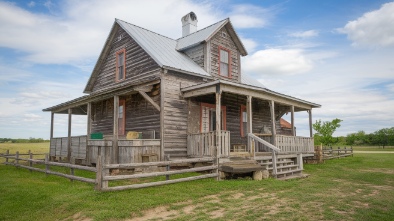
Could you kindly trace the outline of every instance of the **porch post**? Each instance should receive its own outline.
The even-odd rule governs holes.
[[[118,132],[119,110],[119,97],[120,96],[116,95],[114,97],[114,110],[113,127],[113,131],[112,148],[113,146],[112,157],[113,163],[118,163]]]
[[[275,103],[272,99],[270,102],[271,121],[272,125],[271,127],[272,139],[272,143],[275,147],[276,145],[276,129],[275,112]]]
[[[295,128],[294,119],[294,105],[291,105],[291,124],[292,132],[292,136],[296,136]]]
[[[252,133],[252,96],[248,95],[247,98],[247,111],[247,134]],[[251,149],[255,146],[253,146],[251,145],[250,140],[249,138],[247,139],[248,143],[248,148],[251,154],[255,153],[253,152],[255,151]]]
[[[216,88],[216,109],[216,144],[219,157],[222,153],[221,148],[222,148],[221,143],[221,96],[220,85],[217,85]]]
[[[87,129],[86,146],[86,150],[85,163],[88,165],[90,165],[90,160],[89,155],[90,157],[90,152],[88,144],[88,141],[90,137],[91,131],[91,123],[92,125],[91,116],[91,102],[88,102],[87,105]]]
[[[164,130],[164,111],[165,107],[164,107],[165,89],[165,79],[164,74],[167,72],[164,69],[161,75],[160,82],[160,123],[160,160],[163,161],[164,161],[164,139],[165,135]]]
[[[50,135],[50,141],[52,141],[54,132],[54,112],[51,112],[51,120]]]
[[[313,137],[312,124],[312,109],[311,109],[307,111],[309,115],[309,123],[310,137]]]
[[[68,140],[67,147],[68,149],[67,154],[67,158],[69,163],[72,163],[71,158],[71,131],[72,115],[72,110],[70,107],[68,110]]]

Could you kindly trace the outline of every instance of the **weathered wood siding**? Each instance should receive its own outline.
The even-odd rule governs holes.
[[[230,36],[225,27],[224,27],[219,31],[218,31],[214,37],[210,40],[210,63],[211,67],[210,70],[210,74],[216,77],[222,78],[234,81],[235,82],[239,82],[240,80],[240,72],[239,68],[240,54],[236,46]],[[229,50],[230,50],[231,56],[231,75],[232,75],[231,79],[224,77],[219,76],[219,46],[223,47]],[[225,33],[225,36],[222,34]]]
[[[155,61],[146,53],[144,49],[135,42],[121,27],[117,26],[117,32],[111,44],[111,48],[105,60],[102,64],[98,75],[93,87],[93,92],[99,90],[105,89],[111,87],[113,87],[122,82],[130,82],[147,81],[160,73],[154,70],[160,68]],[[126,49],[126,71],[125,80],[118,82],[115,81],[116,65],[116,52],[122,49]]]
[[[185,50],[184,53],[189,57],[196,63],[201,67],[204,68],[204,56],[205,54],[204,49],[204,45],[202,44],[199,45],[189,49]]]
[[[182,98],[180,90],[181,87],[185,87],[197,84],[198,83],[202,83],[202,78],[175,72],[169,72],[164,75],[165,92],[164,107],[164,148],[165,154],[170,154],[171,158],[176,157],[187,157],[187,139],[188,117],[188,101]]]
[[[120,100],[125,100],[125,136],[128,131],[146,132],[150,132],[155,131],[155,138],[160,138],[160,112],[150,103],[139,94],[131,94],[119,97]],[[91,126],[92,133],[101,132],[105,135],[113,135],[113,118],[114,102],[113,98],[99,102],[97,102],[92,104],[92,128]],[[154,101],[159,104],[160,102],[160,94],[153,96],[147,93],[152,99]],[[153,137],[146,137],[150,139]]]

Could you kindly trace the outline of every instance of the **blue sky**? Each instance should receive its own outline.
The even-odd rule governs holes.
[[[74,0],[66,1],[39,0],[35,1],[0,1],[0,137],[23,138],[34,137],[49,138],[50,114],[42,112],[42,109],[83,95],[83,90],[115,18],[121,19],[175,39],[181,36],[181,17],[191,11],[196,12],[198,19],[198,28],[203,28],[222,19],[229,17],[237,32],[241,37],[250,54],[242,59],[243,74],[247,74],[273,90],[320,104],[322,108],[313,110],[313,119],[329,120],[337,118],[344,120],[335,135],[342,135],[363,130],[369,133],[379,129],[394,126],[394,59],[394,2],[379,0],[340,0],[320,1],[310,0],[212,1],[179,1],[175,0],[159,1],[148,0],[140,1],[121,0],[115,1]],[[298,135],[308,135],[307,112],[299,112],[295,119]],[[66,136],[66,115],[55,115],[55,136]],[[86,117],[73,117],[73,135],[85,134],[86,128]]]

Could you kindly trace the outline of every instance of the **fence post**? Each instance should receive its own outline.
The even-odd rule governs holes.
[[[274,150],[272,150],[272,165],[273,167],[272,174],[274,178],[277,178],[277,161],[276,154]]]
[[[353,158],[353,149],[351,145],[350,149],[351,147],[351,153]]]
[[[15,160],[15,166],[18,167],[19,163],[19,151],[16,151]]]
[[[70,168],[70,175],[74,176],[74,168]],[[70,181],[73,182],[73,180],[74,179],[70,178]]]
[[[45,172],[47,177],[48,175],[49,167],[48,160],[49,162],[49,158],[48,154],[45,154],[45,169],[46,167]]]
[[[8,150],[7,148],[5,157],[6,159],[6,164],[8,164],[9,160],[8,156],[9,158],[9,148]]]
[[[344,150],[345,148],[345,154],[347,154],[347,149],[345,145]]]
[[[165,156],[165,160],[168,161],[170,161],[170,155],[169,154]],[[170,166],[168,163],[166,166],[166,171],[169,171],[170,170]],[[166,180],[170,180],[170,175],[166,175]]]
[[[340,147],[338,147],[338,156],[340,156]]]
[[[108,188],[108,181],[103,181],[104,177],[109,174],[109,169],[106,169],[105,165],[110,163],[111,157],[109,153],[108,152],[108,156],[106,152],[106,147],[104,146],[101,147],[102,156],[101,160],[102,168],[102,173],[101,177],[102,183],[102,189],[104,189]]]
[[[28,152],[29,153],[29,157],[30,161],[29,162],[29,166],[32,167],[33,165],[32,161],[31,160],[33,159],[33,155],[30,149]],[[30,172],[33,172],[31,171],[33,170],[29,169]]]
[[[297,158],[299,170],[300,169],[304,170],[303,169],[303,160],[302,153],[298,153],[300,154],[297,154]]]
[[[219,181],[220,181],[219,166],[219,146],[216,146],[216,151],[215,158],[217,158],[213,161],[215,162],[217,167],[216,168],[217,177],[216,180]]]
[[[96,171],[97,169],[96,176],[96,187],[95,189],[99,191],[103,190],[102,189],[102,168],[103,170],[102,165],[102,157],[100,152],[99,150],[98,157],[96,163]]]

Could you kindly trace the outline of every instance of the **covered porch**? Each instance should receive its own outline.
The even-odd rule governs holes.
[[[187,138],[188,150],[188,156],[193,157],[197,157],[213,155],[218,147],[218,153],[220,157],[225,158],[236,156],[246,156],[253,157],[271,154],[272,149],[270,146],[277,148],[279,154],[301,154],[308,155],[314,153],[314,142],[312,134],[312,108],[320,107],[320,105],[312,103],[274,92],[267,89],[240,84],[222,80],[216,81],[184,88],[181,90],[183,94],[184,98],[188,100],[188,108],[189,112],[188,123],[188,134]],[[295,119],[295,112],[306,112],[309,119],[309,136],[304,137],[296,136]],[[291,121],[291,128],[284,128],[280,123],[281,117],[289,112]]]

